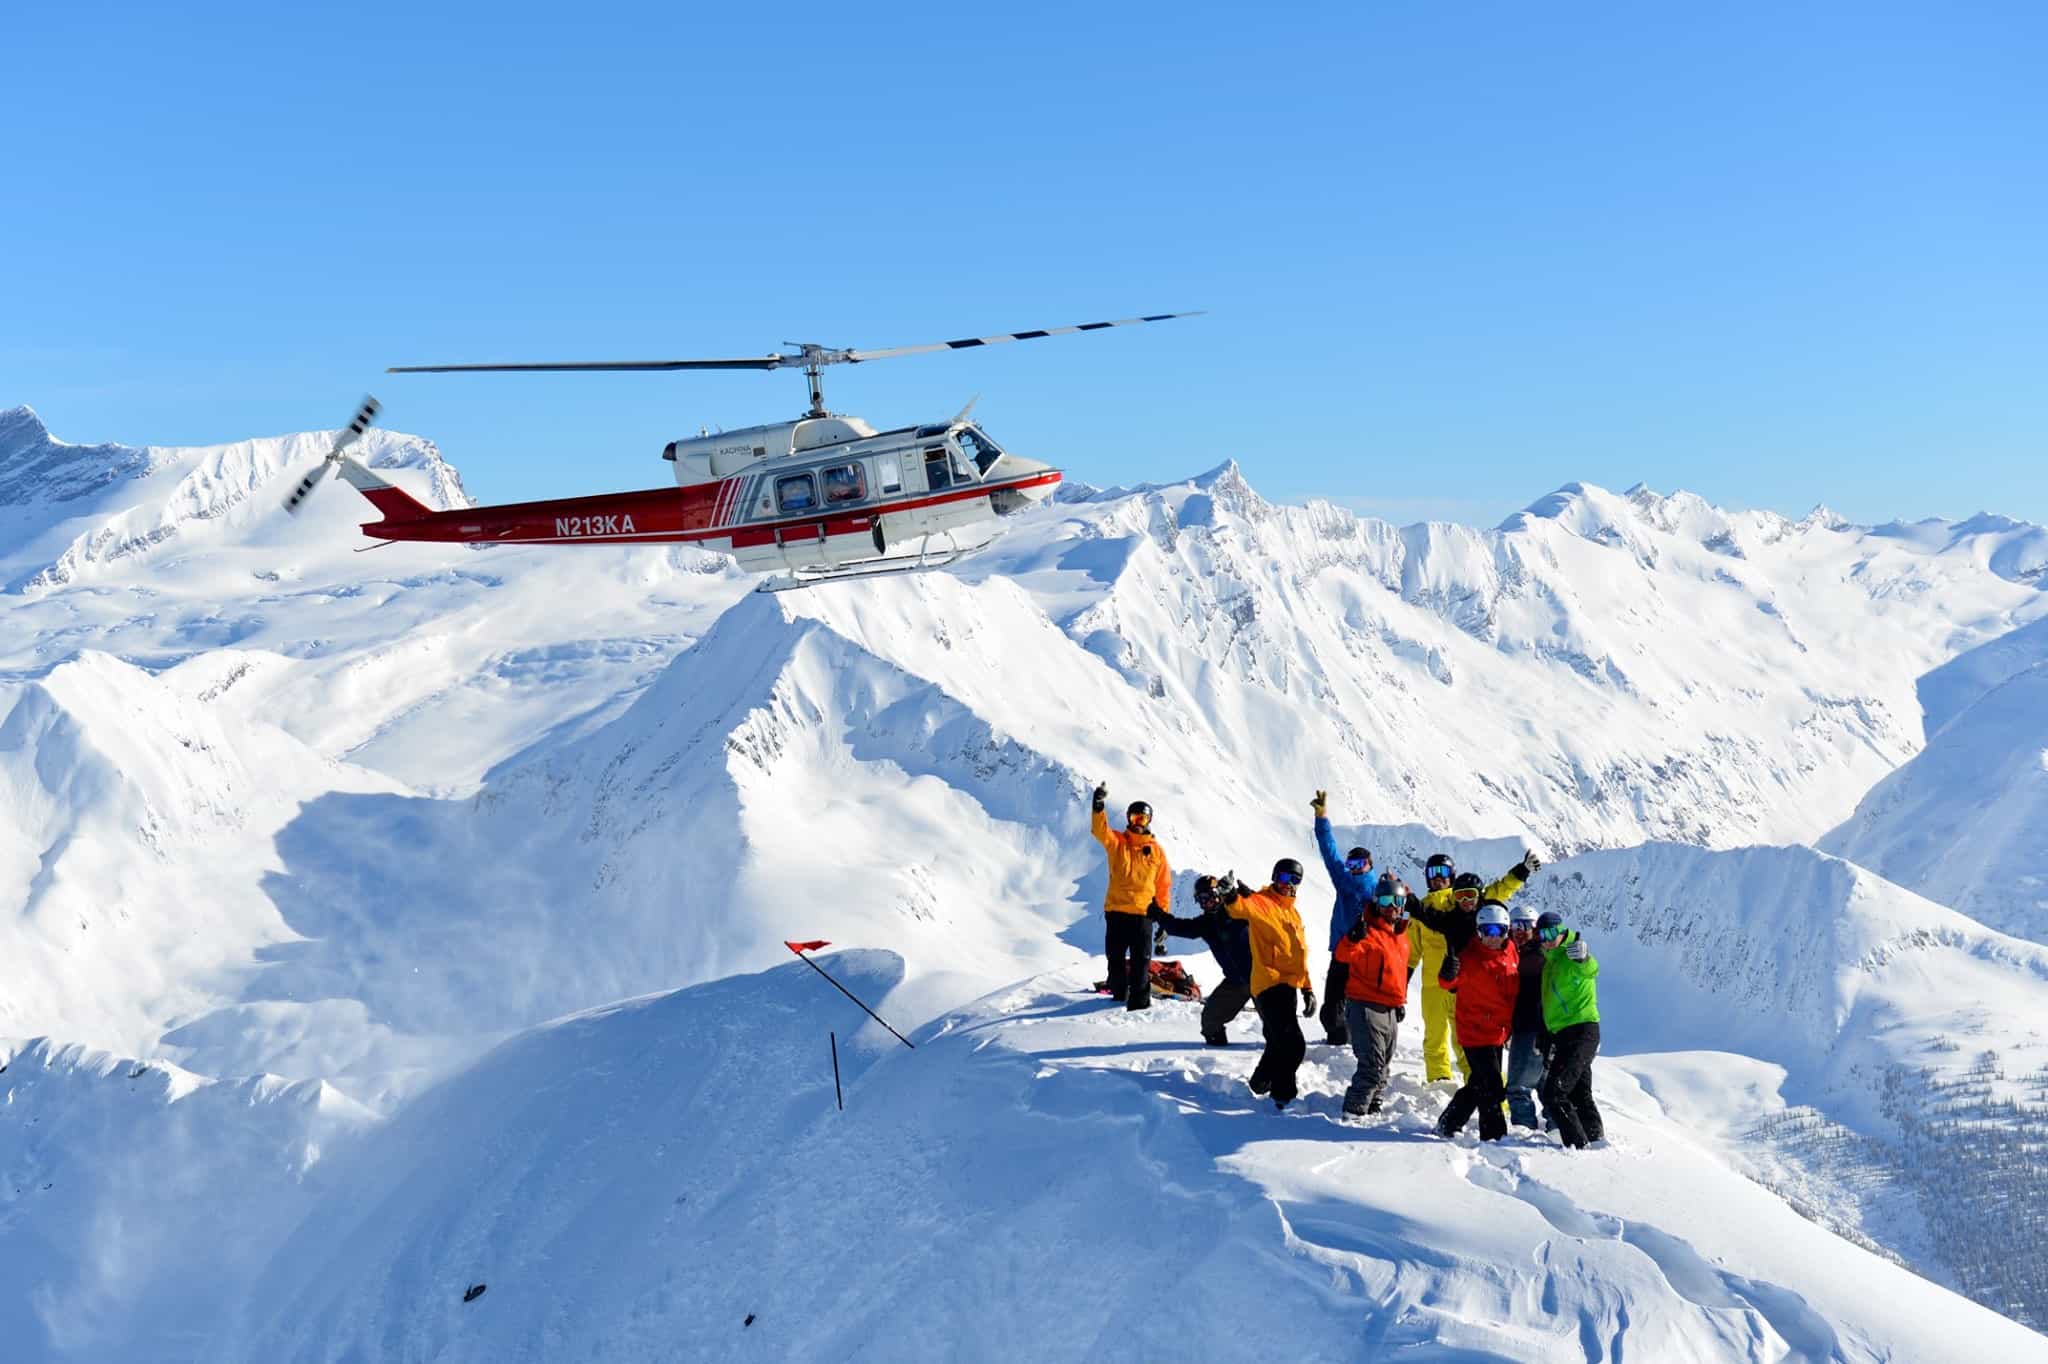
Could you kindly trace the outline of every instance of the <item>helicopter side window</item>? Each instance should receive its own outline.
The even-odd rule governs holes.
[[[979,473],[985,476],[1002,453],[992,442],[973,427],[966,427],[957,432],[955,437],[964,453],[973,461]]]
[[[953,479],[948,464],[948,453],[944,447],[927,448],[924,453],[927,490],[937,491],[951,486]]]
[[[811,474],[806,473],[783,476],[776,481],[777,499],[779,510],[784,513],[802,512],[814,509],[817,505]]]
[[[867,497],[866,479],[862,465],[858,463],[849,463],[844,465],[828,467],[821,474],[825,499],[828,504],[837,504],[864,501]]]
[[[886,496],[902,492],[902,479],[900,462],[897,453],[891,452],[878,456],[877,462],[882,494]]]

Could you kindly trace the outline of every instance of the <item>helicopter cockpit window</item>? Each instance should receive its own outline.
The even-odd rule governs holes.
[[[951,486],[953,479],[948,464],[948,455],[945,447],[927,448],[924,453],[927,487],[928,491],[937,491]]]
[[[867,496],[866,479],[862,465],[858,463],[849,463],[844,465],[828,467],[821,474],[825,499],[828,504],[846,503],[864,501]]]
[[[958,431],[955,436],[964,454],[973,461],[980,474],[985,475],[1002,453],[988,438],[973,427],[965,427]]]
[[[776,485],[778,507],[781,512],[788,513],[807,511],[815,508],[817,504],[811,474],[786,475],[778,479]]]

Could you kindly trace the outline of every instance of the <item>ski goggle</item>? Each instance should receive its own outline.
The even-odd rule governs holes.
[[[1481,893],[1476,889],[1469,889],[1454,891],[1454,901],[1460,908],[1468,908],[1477,904]]]
[[[1383,907],[1394,907],[1403,903],[1400,896],[1392,892],[1388,892],[1376,895],[1376,902]]]
[[[1345,866],[1347,871],[1354,874],[1362,873],[1371,869],[1373,865],[1371,858],[1346,859]]]
[[[1455,873],[1452,867],[1445,865],[1425,869],[1425,879],[1432,884],[1439,881],[1448,882],[1454,878]]]
[[[1127,828],[1142,829],[1148,828],[1151,821],[1150,815],[1141,811],[1127,814]]]
[[[1534,933],[1534,924],[1527,921],[1511,921],[1508,929],[1511,934],[1517,933],[1526,934]]]
[[[1276,885],[1298,885],[1302,879],[1300,874],[1292,872],[1281,871],[1275,873],[1273,879]]]
[[[1538,933],[1540,940],[1547,943],[1556,941],[1562,938],[1567,931],[1562,924],[1545,926]]]
[[[1194,898],[1197,904],[1206,907],[1215,904],[1220,897],[1217,891],[1213,889],[1200,889],[1195,892]]]
[[[1478,926],[1477,931],[1480,936],[1488,938],[1496,938],[1505,937],[1508,928],[1500,925],[1486,924]]]

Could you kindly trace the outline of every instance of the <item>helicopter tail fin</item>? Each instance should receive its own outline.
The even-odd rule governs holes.
[[[404,521],[430,516],[434,512],[401,489],[375,475],[366,466],[343,456],[339,461],[339,471],[341,478],[363,495],[381,514],[385,521]]]

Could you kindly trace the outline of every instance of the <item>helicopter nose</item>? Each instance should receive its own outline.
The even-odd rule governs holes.
[[[1061,470],[1005,451],[984,475],[987,482],[1011,484],[992,493],[992,505],[999,515],[1010,515],[1047,500],[1053,495],[1062,478]]]

